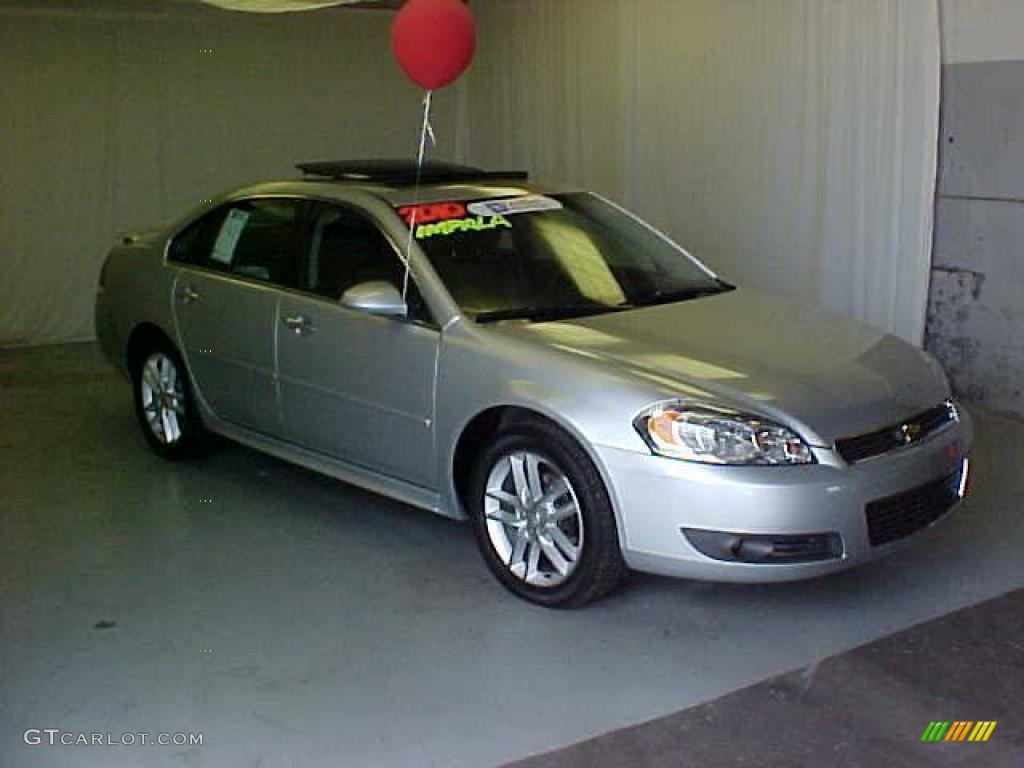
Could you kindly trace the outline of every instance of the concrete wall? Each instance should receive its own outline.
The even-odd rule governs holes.
[[[943,78],[940,160],[933,265],[925,345],[943,361],[957,390],[965,397],[1002,410],[1024,414],[1024,3],[1019,0],[942,0]]]

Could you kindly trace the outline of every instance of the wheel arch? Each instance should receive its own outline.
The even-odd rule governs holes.
[[[166,344],[181,357],[181,353],[171,336],[153,322],[141,322],[136,325],[129,334],[124,357],[126,370],[130,373],[138,363],[142,355],[156,344]]]
[[[583,451],[593,464],[601,478],[613,510],[620,547],[624,544],[623,526],[618,498],[605,465],[578,428],[561,414],[555,414],[531,404],[511,404],[492,405],[477,413],[464,424],[454,445],[448,464],[447,475],[449,486],[450,503],[458,518],[468,519],[466,499],[475,459],[484,446],[500,432],[517,424],[544,423],[558,429],[572,439]]]

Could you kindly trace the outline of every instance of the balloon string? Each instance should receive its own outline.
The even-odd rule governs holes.
[[[403,300],[407,300],[411,253],[416,223],[423,166],[425,158],[428,135],[432,145],[436,145],[436,139],[430,121],[430,116],[432,101],[432,90],[427,90],[423,102],[423,114],[419,142],[413,200],[412,211],[409,223],[409,233],[403,262],[405,269],[403,278],[402,295]]]

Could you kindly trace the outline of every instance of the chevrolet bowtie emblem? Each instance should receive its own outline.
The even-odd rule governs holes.
[[[899,429],[900,437],[904,444],[910,444],[920,437],[922,430],[921,425],[916,423],[903,423]]]

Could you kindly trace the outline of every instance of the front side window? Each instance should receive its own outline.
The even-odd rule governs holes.
[[[622,211],[589,193],[575,193],[550,196],[526,195],[488,200],[455,201],[398,207],[397,212],[413,230],[416,239],[459,306],[479,322],[512,318],[552,319],[593,314],[688,299],[729,289],[673,243]]]
[[[394,248],[375,223],[354,209],[321,203],[314,211],[310,231],[309,249],[302,278],[304,289],[336,301],[350,288],[361,283],[384,280],[402,291],[406,269]],[[414,281],[410,277],[406,297],[410,319],[427,321],[429,314]]]

